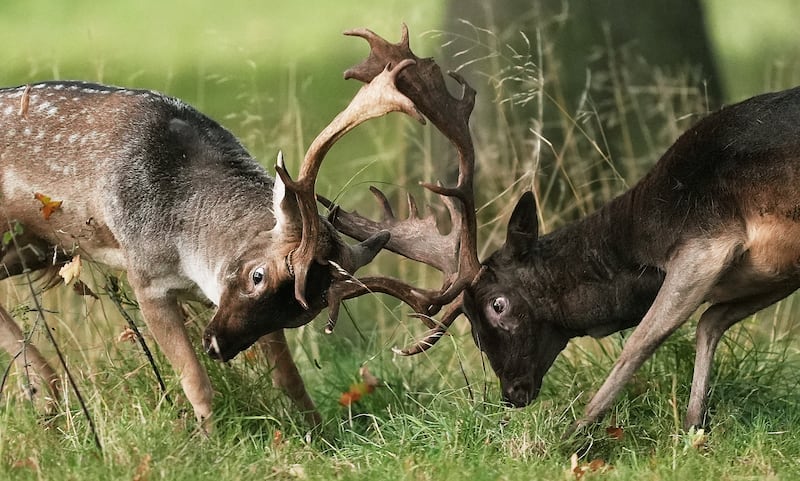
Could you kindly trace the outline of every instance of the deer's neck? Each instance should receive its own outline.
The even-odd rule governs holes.
[[[271,180],[267,179],[265,183],[242,185],[242,189],[231,189],[223,195],[200,190],[195,191],[182,210],[186,217],[179,238],[178,248],[182,271],[199,289],[205,297],[218,306],[226,277],[235,263],[239,255],[255,243],[263,243],[263,238],[275,224],[274,216],[269,208],[271,191]],[[242,201],[249,197],[253,199],[252,203]]]
[[[592,215],[543,237],[539,240],[541,256],[536,256],[535,270],[544,274],[541,281],[557,300],[554,304],[558,312],[554,317],[561,320],[564,325],[578,334],[600,337],[638,324],[654,299],[663,281],[663,273],[649,261],[648,249],[639,244],[640,233],[637,225],[636,188],[615,199]]]

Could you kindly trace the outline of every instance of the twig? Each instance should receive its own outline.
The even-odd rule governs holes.
[[[26,280],[33,299],[34,304],[44,329],[56,353],[60,363],[74,392],[88,423],[94,439],[95,445],[101,453],[103,450],[95,425],[84,400],[62,354],[61,350],[54,337],[50,329],[44,316],[44,311],[33,287],[33,281],[29,270],[25,269]]]
[[[164,397],[165,401],[171,405],[172,401],[167,391],[167,387],[162,377],[152,354],[143,336],[132,318],[124,308],[122,304],[122,300],[119,293],[117,284],[107,275],[107,283],[105,289],[112,301],[135,335],[150,364],[162,392]]]

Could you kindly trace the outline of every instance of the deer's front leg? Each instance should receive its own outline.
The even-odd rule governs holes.
[[[308,424],[313,428],[318,428],[322,423],[322,419],[316,408],[314,403],[306,391],[304,383],[294,362],[285,337],[284,331],[280,330],[259,338],[258,343],[262,351],[266,356],[272,372],[273,384],[284,391],[303,414]]]
[[[176,298],[172,294],[160,295],[151,287],[139,287],[134,279],[129,277],[138,301],[143,316],[149,330],[179,376],[183,390],[194,411],[201,428],[207,431],[211,430],[212,399],[213,393],[210,381],[206,371],[200,363],[186,331],[184,323],[185,319]]]
[[[610,409],[616,397],[633,376],[636,371],[654,352],[700,305],[728,265],[737,248],[737,244],[732,241],[724,243],[718,240],[704,240],[700,239],[683,246],[668,263],[666,277],[652,305],[628,340],[608,377],[586,407],[584,417],[573,426],[570,432],[583,428],[595,422]]]

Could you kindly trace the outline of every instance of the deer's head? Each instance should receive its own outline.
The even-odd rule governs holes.
[[[218,309],[205,331],[203,341],[205,349],[213,358],[228,360],[264,335],[280,329],[302,325],[312,320],[327,304],[328,292],[337,285],[337,280],[344,278],[372,260],[389,239],[389,232],[376,232],[359,244],[351,246],[342,241],[336,229],[318,213],[314,190],[316,178],[325,155],[337,140],[361,123],[393,111],[402,111],[422,121],[410,100],[400,93],[395,86],[397,74],[414,62],[410,60],[388,66],[371,82],[362,88],[347,107],[318,135],[307,151],[297,181],[290,177],[279,154],[272,197],[272,209],[275,220],[274,227],[258,236],[238,253],[225,270]]]
[[[500,380],[503,400],[517,407],[525,406],[537,397],[545,374],[573,335],[561,325],[556,323],[558,307],[550,303],[547,295],[537,296],[535,292],[548,292],[552,289],[542,285],[543,279],[535,274],[538,227],[536,206],[532,192],[526,192],[517,203],[508,225],[505,244],[482,263],[480,275],[465,289],[463,311],[470,321],[474,342],[487,356],[492,367]]]

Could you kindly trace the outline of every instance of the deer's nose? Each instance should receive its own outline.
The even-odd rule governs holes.
[[[532,383],[522,381],[520,382],[515,382],[503,389],[503,401],[517,408],[526,407],[536,396],[536,390]]]

